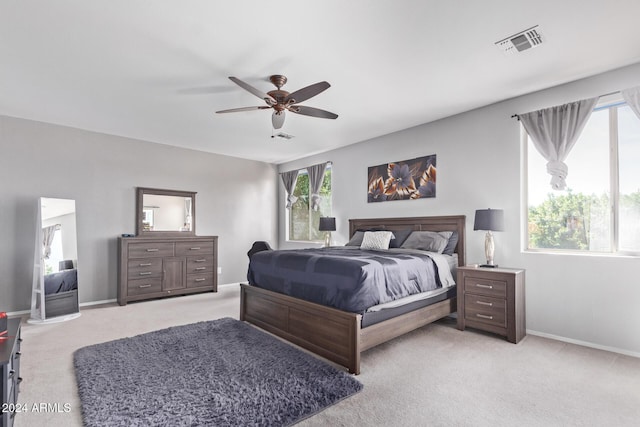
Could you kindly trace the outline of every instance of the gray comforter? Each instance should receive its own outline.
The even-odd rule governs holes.
[[[439,255],[421,251],[394,249],[385,251],[371,250],[363,250],[351,247],[334,247],[332,248],[266,251],[253,254],[249,265],[248,280],[251,285],[354,313],[363,313],[367,308],[415,294],[432,290],[443,286],[452,286],[453,280],[446,263],[433,261]]]

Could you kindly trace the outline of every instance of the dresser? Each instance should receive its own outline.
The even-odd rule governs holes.
[[[9,427],[13,426],[16,413],[19,409],[16,406],[18,402],[19,385],[22,380],[20,376],[20,359],[21,355],[20,350],[21,340],[20,336],[21,332],[20,322],[20,318],[8,319],[8,331],[5,339],[0,339],[0,402],[2,406],[0,408],[0,427]]]
[[[458,267],[457,279],[457,326],[461,331],[469,327],[505,336],[509,342],[517,343],[526,335],[525,312],[525,273],[524,269],[498,268],[486,268],[470,266]]]
[[[217,236],[206,236],[202,237],[178,237],[174,238],[152,237],[119,237],[118,242],[118,289],[117,300],[120,305],[125,305],[130,301],[137,301],[155,298],[209,291],[217,292]]]

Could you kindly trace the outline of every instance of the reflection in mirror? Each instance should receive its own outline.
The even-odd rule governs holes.
[[[145,188],[138,188],[137,199],[137,235],[195,235],[195,192],[191,192]]]
[[[191,201],[190,197],[182,197],[148,194],[143,195],[143,227],[145,231],[191,231],[191,216],[190,211]]]
[[[77,266],[77,247],[75,201],[66,199],[40,198],[38,207],[36,241],[36,245],[34,257],[34,271],[30,323],[46,323],[68,320],[79,316]]]

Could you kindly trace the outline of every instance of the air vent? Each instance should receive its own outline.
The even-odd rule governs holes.
[[[292,135],[281,132],[271,136],[273,137],[271,138],[277,138],[289,140],[295,137]]]
[[[543,39],[537,25],[535,26],[516,34],[494,43],[506,54],[510,54],[519,52],[539,46],[543,41]]]

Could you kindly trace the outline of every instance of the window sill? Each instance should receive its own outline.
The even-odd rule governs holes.
[[[640,253],[628,252],[584,252],[568,250],[563,250],[559,249],[555,250],[551,249],[524,249],[521,253],[528,254],[536,254],[558,256],[556,255],[569,256],[598,257],[605,258],[640,258]]]

